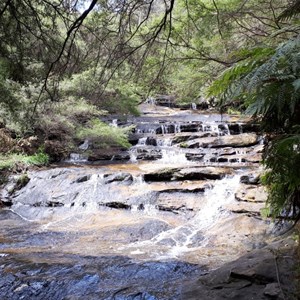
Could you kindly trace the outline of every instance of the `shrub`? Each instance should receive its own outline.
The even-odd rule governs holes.
[[[115,147],[116,146],[120,146],[124,148],[128,148],[132,145],[128,141],[127,137],[128,133],[132,128],[132,127],[121,128],[108,125],[104,123],[97,119],[95,119],[90,122],[89,127],[84,128],[84,127],[80,128],[77,132],[77,137],[80,139],[88,139],[92,141],[97,147],[103,148],[107,148],[111,146]]]

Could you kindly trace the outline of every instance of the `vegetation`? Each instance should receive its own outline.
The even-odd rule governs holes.
[[[90,122],[89,127],[80,128],[77,132],[77,137],[84,140],[87,139],[94,142],[94,144],[98,145],[103,148],[107,148],[115,146],[120,146],[126,149],[132,145],[128,142],[127,135],[132,128],[130,127],[120,128],[113,126],[108,125],[104,123],[97,119],[95,119]]]
[[[268,141],[264,151],[264,162],[266,170],[263,180],[269,191],[268,201],[270,214],[275,217],[279,216],[292,218],[298,221],[300,217],[300,173],[299,169],[300,157],[300,88],[300,41],[298,33],[297,36],[280,44],[273,50],[268,46],[257,48],[250,57],[228,69],[210,87],[208,91],[210,95],[218,96],[221,106],[234,105],[245,109],[247,113],[254,115],[260,120],[262,130],[268,134]],[[297,1],[280,15],[279,19],[286,19],[296,14],[295,10],[291,10],[291,7],[299,7],[299,1]],[[295,34],[299,29],[296,25]]]
[[[199,103],[200,99],[209,98],[209,103],[220,107],[222,111],[246,112],[255,116],[262,123],[262,130],[268,135],[268,144],[265,149],[264,160],[267,170],[265,181],[270,191],[269,202],[273,215],[283,214],[299,216],[299,167],[300,77],[299,0],[256,0],[250,1],[228,0],[186,0],[113,2],[92,0],[88,1],[7,0],[0,4],[0,135],[1,167],[6,168],[15,163],[44,164],[47,157],[37,150],[42,146],[51,160],[59,160],[67,156],[72,148],[89,138],[98,148],[117,147],[125,148],[129,146],[126,137],[129,129],[120,129],[109,126],[99,121],[99,117],[108,114],[138,114],[137,104],[152,94],[171,94],[184,103]],[[288,162],[287,157],[293,158],[293,163]]]
[[[18,154],[12,153],[14,154],[1,155],[0,158],[0,170],[6,170],[13,169],[18,166],[24,166],[22,167],[31,166],[43,166],[48,164],[49,162],[49,156],[41,151],[33,155],[26,155]]]

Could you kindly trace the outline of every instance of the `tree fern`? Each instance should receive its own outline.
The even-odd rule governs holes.
[[[300,14],[300,0],[295,0],[289,7],[282,12],[278,19],[278,20],[282,20],[282,21],[291,19],[296,16]]]

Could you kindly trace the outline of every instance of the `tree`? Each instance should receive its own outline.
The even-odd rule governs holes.
[[[299,27],[296,20],[296,25],[288,26],[287,31],[293,28],[294,38],[280,44],[273,51],[272,47],[255,48],[250,56],[243,61],[236,64],[226,71],[222,75],[209,89],[209,94],[217,96],[221,106],[231,105],[235,103],[241,107],[245,107],[247,112],[255,116],[261,123],[262,130],[269,135],[264,152],[264,163],[267,170],[262,181],[267,185],[269,192],[268,201],[270,212],[274,217],[278,216],[292,218],[297,222],[300,218],[300,42]],[[299,7],[299,1],[295,1],[287,10],[283,11],[278,20],[285,19],[295,14],[295,10],[291,10],[291,8]],[[286,28],[280,28],[279,33],[284,32]]]

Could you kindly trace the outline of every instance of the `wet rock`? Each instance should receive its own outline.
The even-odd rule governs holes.
[[[100,201],[99,205],[101,206],[105,206],[111,208],[120,209],[124,209],[128,210],[132,207],[131,206],[122,202],[109,202],[101,203]]]
[[[255,134],[247,133],[243,133],[245,134],[235,135],[229,135],[217,137],[212,137],[197,139],[185,142],[184,147],[189,148],[197,148],[201,147],[204,148],[211,147],[209,148],[228,147],[245,147],[254,145],[258,143],[258,136]]]
[[[236,150],[233,148],[229,147],[227,148],[223,148],[219,153],[220,156],[226,156],[233,155],[237,154]]]
[[[260,202],[264,203],[266,201],[267,197],[267,193],[265,188],[261,186],[249,185],[241,185],[241,186],[237,192],[235,194],[235,199],[239,201],[252,202]]]
[[[192,122],[188,123],[184,123],[180,125],[180,131],[183,132],[199,132],[201,128],[201,124],[203,123],[200,122]]]
[[[192,211],[196,211],[200,209],[201,207],[202,201],[202,197],[201,193],[197,193],[189,194],[178,191],[170,193],[165,191],[164,191],[159,194],[159,195],[156,202],[157,207],[161,210],[166,211],[180,211],[178,210],[185,211],[185,210]]]
[[[122,149],[118,148],[116,149],[111,149],[107,150],[103,149],[91,149],[88,156],[88,161],[93,162],[99,161],[103,161],[120,160],[120,161],[124,160],[124,161],[129,159],[130,157],[127,151],[122,151]]]
[[[1,189],[0,190],[0,203],[4,206],[11,206],[12,202],[12,198],[14,195],[16,193],[23,188],[29,183],[30,179],[30,178],[26,173],[18,175],[13,175],[8,177],[8,183]]]
[[[108,174],[104,174],[104,183],[107,184],[115,182],[125,182],[130,184],[133,180],[133,179],[132,175],[128,173],[120,172],[121,173]]]
[[[174,107],[175,107],[175,97],[171,95],[158,95],[153,99],[155,100],[155,104],[159,106]]]
[[[165,181],[169,181],[172,179],[173,175],[178,169],[176,168],[166,168],[154,172],[148,173],[145,174],[144,177],[145,182],[150,182]]]
[[[260,216],[261,212],[262,209],[265,208],[265,204],[263,203],[258,203],[240,202],[236,202],[227,205],[224,207],[234,213],[238,213],[245,214],[253,216]]]
[[[228,174],[232,173],[232,169],[228,168],[207,167],[192,167],[190,168],[185,168],[178,171],[174,172],[173,176],[173,180],[200,180],[213,179],[213,180],[217,179],[221,179],[225,177]]]
[[[261,129],[260,130],[260,126],[259,124],[249,123],[243,123],[245,124],[241,124],[242,130],[242,132],[246,133],[250,132],[248,133],[254,132],[259,133]]]
[[[204,156],[206,155],[201,153],[195,154],[197,153],[186,153],[186,158],[190,161],[202,161]]]
[[[260,179],[260,175],[258,174],[248,174],[246,175],[242,175],[240,178],[240,182],[246,184],[250,184],[257,185],[259,183]]]
[[[181,143],[189,140],[193,140],[198,138],[213,137],[217,136],[217,133],[215,132],[195,132],[189,133],[191,132],[182,132],[177,134],[173,137],[172,141],[174,144],[179,143]]]
[[[202,276],[199,280],[192,283],[187,283],[184,288],[181,299],[187,299],[191,300],[202,299],[212,299],[218,300],[230,298],[243,300],[254,299],[267,299],[279,297],[277,278],[277,266],[282,274],[287,274],[287,276],[281,276],[281,285],[284,292],[288,295],[288,299],[297,300],[295,280],[292,279],[294,275],[293,264],[293,259],[286,257],[287,253],[291,253],[292,248],[286,249],[276,258],[272,252],[266,248],[258,250],[255,250],[233,262],[226,264],[208,275]]]
[[[88,181],[91,177],[91,175],[86,175],[82,176],[76,179],[74,183],[80,183]]]
[[[100,234],[102,240],[113,242],[118,242],[121,240],[127,243],[131,243],[139,241],[149,240],[161,233],[172,228],[169,224],[161,220],[153,219],[146,219],[144,220],[139,220],[134,224],[129,224],[118,226],[112,226],[103,230]]]
[[[262,154],[258,153],[254,154],[250,154],[246,156],[248,157],[245,157],[245,161],[247,162],[254,163],[260,163],[262,160]]]
[[[160,149],[156,149],[155,147],[136,147],[135,149],[131,149],[132,153],[134,153],[135,156],[137,160],[156,160],[162,158],[162,154]]]
[[[280,287],[278,283],[269,283],[271,284],[267,284],[264,290],[264,295],[268,296],[272,298],[278,298],[280,296],[281,292]]]

